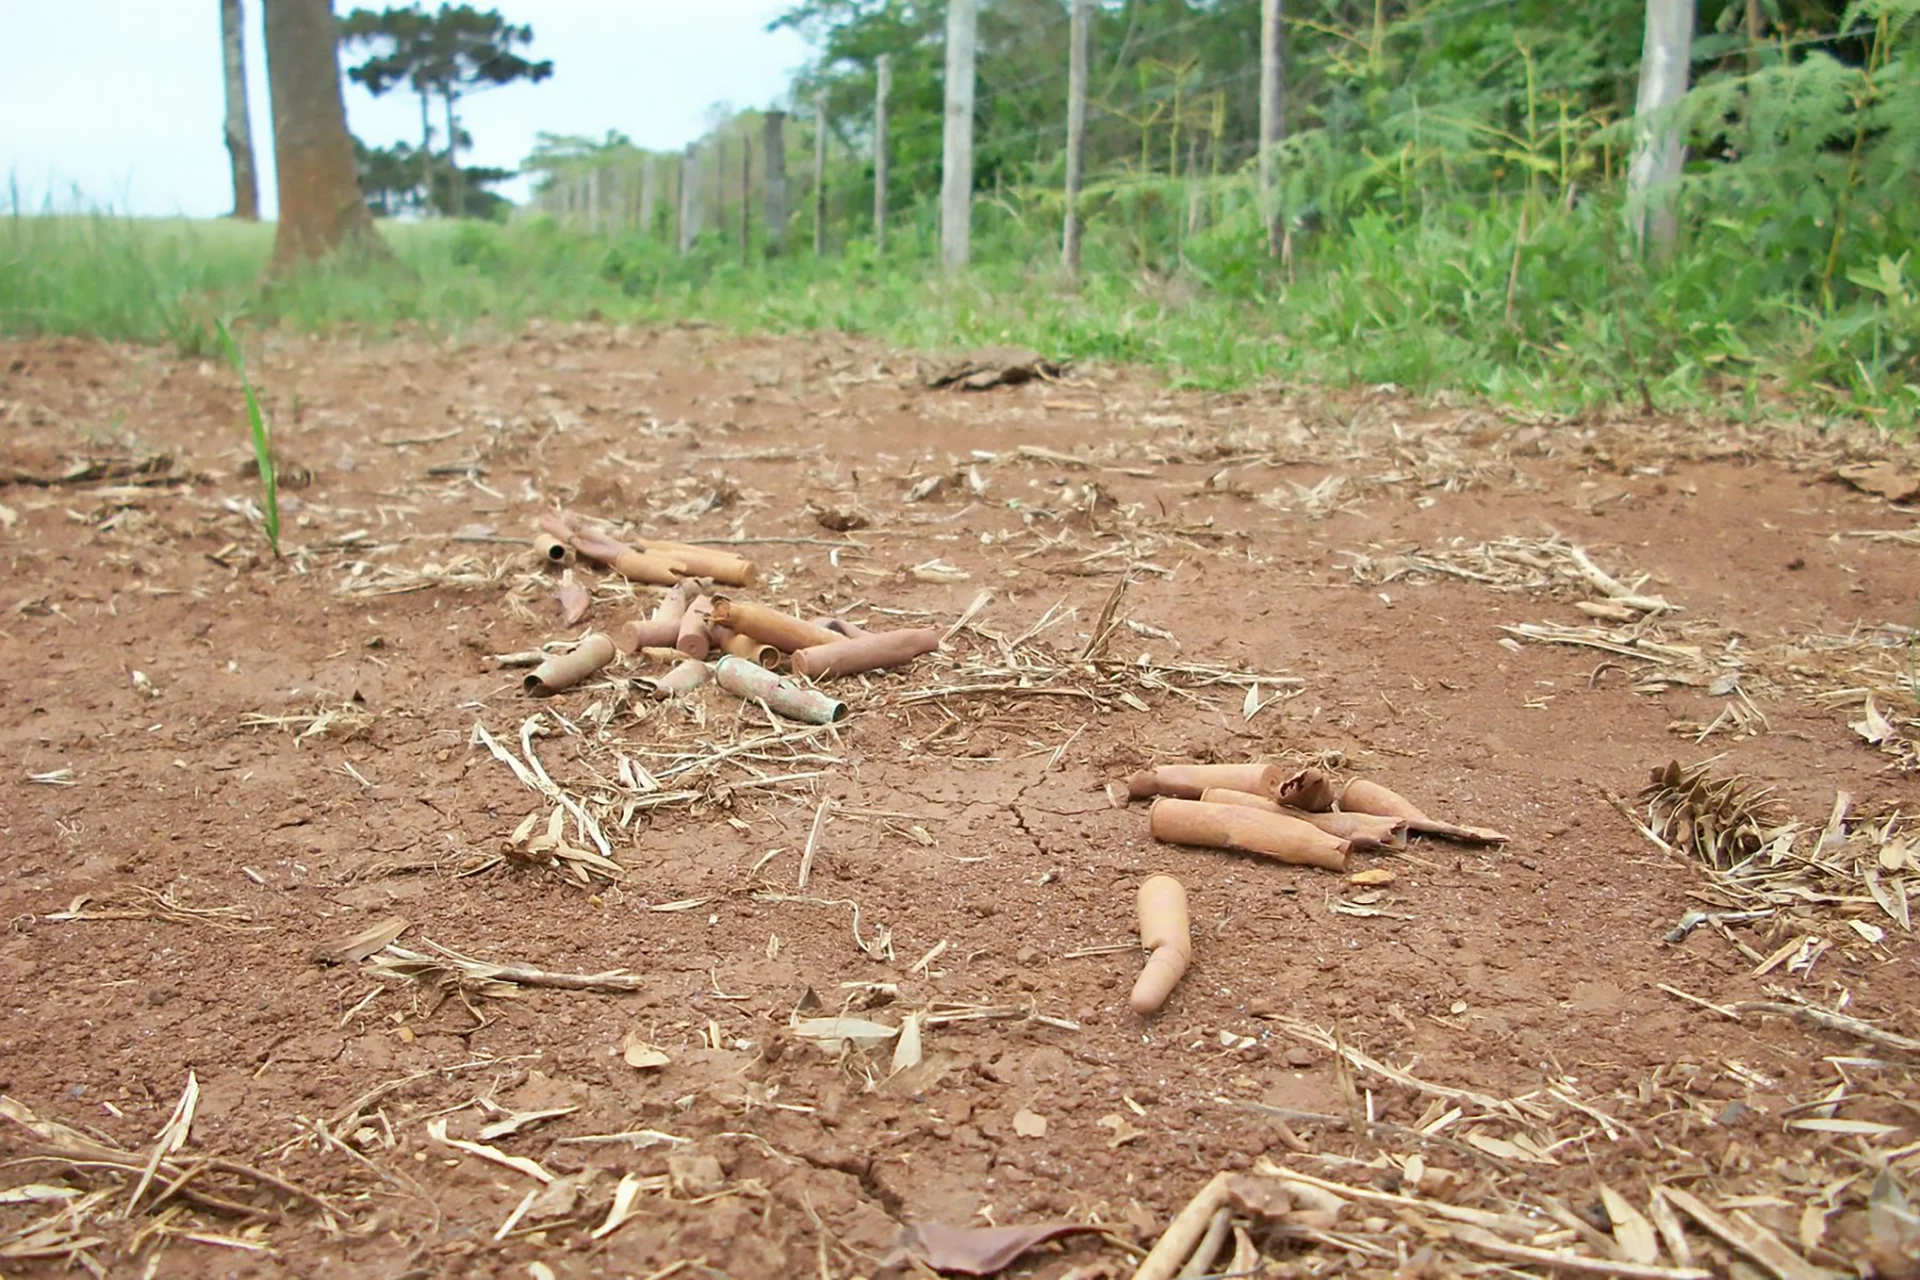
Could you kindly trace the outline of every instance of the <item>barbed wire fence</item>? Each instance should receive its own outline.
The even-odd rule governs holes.
[[[874,67],[875,97],[866,113],[848,113],[836,128],[824,88],[800,109],[736,114],[678,154],[613,147],[556,163],[547,170],[533,207],[571,229],[611,239],[644,236],[685,254],[736,251],[742,263],[807,246],[829,257],[858,242],[875,254],[917,252],[956,267],[967,263],[975,222],[1054,220],[1067,272],[1078,270],[1079,231],[1094,220],[1139,242],[1170,242],[1176,259],[1185,240],[1228,226],[1283,258],[1289,250],[1281,205],[1289,167],[1299,165],[1302,134],[1285,131],[1285,29],[1316,29],[1311,20],[1285,17],[1280,0],[1263,0],[1257,9],[1208,10],[1129,40],[1122,50],[1088,49],[1094,0],[1064,0],[1053,19],[1022,35],[1022,46],[1064,51],[1057,64],[1032,74],[975,53],[976,0],[951,0],[947,33],[946,112],[934,121],[891,98],[898,63],[890,56]],[[1244,66],[1202,74],[1198,59],[1156,59],[1175,38],[1206,28],[1260,54]],[[1689,64],[1687,37],[1659,13],[1677,0],[1651,0],[1647,23],[1665,66]],[[1609,122],[1561,118],[1518,139],[1518,150],[1537,156],[1559,148],[1573,129],[1592,136]],[[1403,31],[1465,21],[1508,0],[1474,0],[1399,23]],[[1658,150],[1677,128],[1670,112],[1635,120],[1635,150]],[[1533,100],[1548,102],[1593,88],[1596,74],[1530,87]],[[910,160],[890,153],[902,137],[940,134],[938,153]],[[1771,41],[1782,52],[1839,38],[1829,35]],[[1419,161],[1421,123],[1416,99],[1411,151]],[[1490,200],[1501,191],[1451,192],[1452,199]],[[1032,119],[1034,103],[1055,102],[1049,118]],[[1571,200],[1571,178],[1562,161],[1559,189]],[[1649,171],[1646,183],[1672,182],[1677,174]],[[1137,85],[1123,94],[1120,79],[1131,71]],[[1430,112],[1435,132],[1452,127]],[[1076,73],[1073,51],[1087,50]]]

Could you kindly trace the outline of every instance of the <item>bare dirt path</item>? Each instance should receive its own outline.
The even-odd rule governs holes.
[[[1007,1274],[1127,1275],[1137,1254],[1214,1173],[1274,1163],[1352,1187],[1505,1216],[1478,1244],[1444,1211],[1354,1200],[1335,1217],[1247,1214],[1271,1274],[1454,1275],[1484,1265],[1535,1271],[1503,1247],[1574,1250],[1627,1265],[1632,1225],[1606,1216],[1602,1182],[1644,1213],[1691,1195],[1743,1244],[1681,1228],[1695,1266],[1901,1272],[1892,1196],[1920,1164],[1915,1083],[1896,1044],[1731,1005],[1804,1002],[1920,1037],[1906,894],[1916,887],[1912,627],[1920,620],[1920,541],[1911,514],[1832,480],[1875,446],[1728,425],[1554,421],[1412,405],[1389,395],[1172,395],[1123,372],[981,392],[928,391],[914,360],[836,338],[768,342],[706,331],[543,330],[509,343],[276,341],[255,357],[289,476],[286,558],[266,556],[226,369],[152,349],[0,342],[0,1275],[66,1268],[73,1258],[119,1275],[823,1275],[879,1274],[907,1222],[1106,1224],[1028,1255]],[[741,545],[762,567],[755,593],[873,624],[955,627],[944,650],[906,671],[839,684],[853,714],[839,726],[775,725],[719,689],[659,705],[631,680],[659,666],[626,661],[580,690],[533,701],[491,658],[579,633],[561,628],[546,574],[518,544],[540,512],[556,507],[693,539],[788,539]],[[1156,761],[1267,759],[1371,777],[1514,840],[1500,849],[1417,841],[1386,884],[1155,843],[1141,808],[1115,807],[1104,785]],[[1622,814],[1651,769],[1716,758],[1715,773],[1773,788],[1764,884],[1717,878],[1685,851],[1663,852]],[[511,993],[381,978],[364,963],[318,964],[315,947],[397,914],[406,946],[642,982],[627,994],[520,988]],[[1162,1014],[1127,1010],[1135,889],[1145,874],[1171,871],[1192,901],[1196,963]],[[605,832],[621,878],[582,883],[507,849],[551,805],[473,737],[532,758]],[[790,1029],[797,1007],[921,1028],[919,1065],[892,1075],[893,1043],[833,1055]],[[1676,611],[1611,616],[1564,546]],[[195,1081],[191,1126],[152,1188],[127,1209],[155,1139]],[[585,568],[589,626],[638,616],[634,593]],[[1670,933],[1692,909],[1760,915]],[[666,1064],[634,1067],[622,1045],[643,1042]],[[489,1142],[514,1168],[439,1140]],[[864,527],[824,528],[817,510],[858,514]]]

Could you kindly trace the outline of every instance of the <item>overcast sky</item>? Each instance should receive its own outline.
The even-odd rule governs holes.
[[[0,0],[0,166],[33,212],[51,195],[56,207],[100,207],[142,215],[217,216],[231,209],[230,173],[222,136],[224,110],[218,0]],[[544,84],[491,90],[462,104],[462,118],[476,145],[464,163],[515,169],[542,130],[599,136],[614,127],[647,148],[678,149],[704,132],[713,105],[764,106],[782,95],[808,50],[792,32],[766,33],[766,24],[788,6],[781,0],[495,0],[507,19],[534,27],[533,56],[554,61],[554,75]],[[270,217],[274,202],[272,138],[258,0],[244,0],[253,130],[264,208]],[[418,99],[399,91],[379,100],[347,85],[349,128],[374,145],[419,140]],[[501,191],[518,199],[525,189],[515,182]],[[357,0],[335,0],[335,12],[347,12]]]

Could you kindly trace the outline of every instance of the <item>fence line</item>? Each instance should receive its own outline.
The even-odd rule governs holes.
[[[661,236],[687,254],[706,236],[736,234],[744,261],[753,246],[754,134],[758,133],[762,247],[769,256],[785,252],[794,204],[789,201],[787,120],[798,119],[813,162],[803,180],[816,256],[836,250],[836,238],[870,232],[875,252],[884,252],[897,189],[927,190],[938,171],[940,259],[951,267],[967,263],[974,207],[982,200],[1006,202],[1050,190],[1059,200],[1062,263],[1070,276],[1078,270],[1090,174],[1107,173],[1094,191],[1164,190],[1176,243],[1215,220],[1222,191],[1248,191],[1268,252],[1283,253],[1288,218],[1280,198],[1289,138],[1285,111],[1287,31],[1312,22],[1287,13],[1283,0],[1260,0],[1257,25],[1246,33],[1261,55],[1258,64],[1194,82],[1183,70],[1124,99],[1090,98],[1089,82],[1101,51],[1090,44],[1094,0],[1066,0],[1060,20],[1068,27],[1067,67],[996,87],[973,63],[978,0],[955,0],[948,6],[946,104],[939,156],[902,165],[895,158],[891,55],[876,59],[871,130],[843,141],[830,128],[824,89],[801,117],[773,111],[738,117],[676,156],[625,150],[584,156],[549,173],[535,207],[592,234]],[[1654,49],[1664,50],[1663,79],[1642,94],[1642,121],[1669,107],[1691,78],[1688,58],[1669,51],[1671,34],[1654,35],[1657,20],[1670,27],[1686,0],[1658,0],[1649,6],[1649,39],[1642,76],[1653,74]],[[974,122],[996,100],[1057,79],[1065,81],[1059,116],[1029,128],[974,136]],[[1252,139],[1226,130],[1226,105],[1242,84],[1257,78],[1258,134]],[[1508,0],[1476,0],[1453,9],[1399,19],[1387,30],[1430,29],[1503,6]],[[1010,197],[1002,180],[1027,145],[1047,169],[1064,160],[1064,179],[1018,181]],[[1244,14],[1209,11],[1143,35],[1130,49],[1135,55],[1185,29],[1246,19]],[[1650,188],[1672,188],[1675,148],[1661,150],[1635,191],[1644,201]],[[1784,53],[1853,37],[1841,32],[1768,40],[1766,47]],[[1137,137],[1138,154],[1109,150],[1103,165],[1088,153],[1095,119],[1108,148],[1120,138]],[[1531,90],[1540,101],[1614,75],[1596,71]],[[1517,142],[1539,155],[1570,126],[1564,118]],[[849,198],[871,181],[871,218],[856,214]],[[1421,111],[1415,101],[1409,154],[1420,164]],[[983,153],[993,167],[995,182],[980,188],[976,161]],[[670,165],[672,189],[662,220],[660,194]],[[1672,136],[1643,123],[1636,135],[1657,140]],[[1472,128],[1429,112],[1441,129]],[[1044,145],[1056,139],[1065,147],[1047,159]],[[737,166],[726,159],[735,144],[742,151]],[[1589,132],[1597,121],[1583,116],[1575,123]],[[728,217],[733,196],[739,199],[738,219]],[[1056,23],[1035,38],[1052,38]]]

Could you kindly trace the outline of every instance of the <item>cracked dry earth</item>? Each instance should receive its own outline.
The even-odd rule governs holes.
[[[1585,649],[1513,643],[1503,624],[1587,621],[1565,600],[1454,577],[1357,574],[1404,549],[1558,533],[1752,649],[1915,622],[1920,548],[1843,535],[1912,521],[1809,467],[1669,422],[1542,422],[1357,395],[1171,393],[1126,370],[969,394],[922,389],[911,360],[854,341],[580,327],[491,342],[256,339],[251,357],[289,471],[285,559],[264,555],[231,371],[159,350],[63,341],[0,342],[0,869],[0,1094],[144,1160],[192,1072],[200,1093],[178,1162],[225,1156],[322,1196],[331,1213],[239,1177],[219,1184],[264,1213],[249,1219],[174,1198],[125,1214],[125,1178],[47,1159],[20,1125],[0,1127],[0,1187],[111,1188],[65,1256],[0,1262],[0,1272],[248,1276],[881,1275],[903,1223],[1097,1219],[1112,1229],[1029,1253],[1007,1275],[1118,1277],[1208,1176],[1261,1160],[1394,1191],[1414,1153],[1460,1204],[1564,1204],[1591,1222],[1595,1187],[1675,1182],[1730,1203],[1839,1274],[1868,1256],[1861,1139],[1786,1124],[1871,1050],[1779,1017],[1725,1020],[1661,987],[1723,1005],[1779,987],[1907,1035],[1920,1034],[1914,954],[1901,928],[1836,929],[1812,966],[1760,974],[1733,940],[1767,956],[1796,935],[1780,920],[1662,939],[1710,885],[1701,868],[1646,841],[1606,797],[1635,795],[1653,766],[1717,755],[1816,828],[1843,789],[1861,816],[1916,808],[1916,780],[1790,681],[1749,681],[1763,729],[1696,742],[1669,726],[1713,723],[1728,699]],[[451,536],[520,536],[554,506],[690,538],[757,538],[761,599],[881,625],[950,625],[985,591],[975,625],[909,671],[838,685],[853,713],[796,762],[715,768],[692,803],[623,812],[610,752],[708,749],[772,731],[718,688],[665,708],[628,683],[644,664],[539,703],[488,659],[566,635],[523,549]],[[1338,874],[1152,842],[1142,807],[1115,808],[1103,786],[1155,761],[1319,758],[1388,783],[1440,815],[1508,831],[1503,849],[1416,841],[1385,890],[1361,895]],[[314,946],[394,914],[462,954],[579,974],[623,969],[644,979],[626,995],[533,988],[460,997],[309,960]],[[1250,703],[1242,686],[969,692],[969,658],[1059,612],[1031,642],[1078,655],[1129,567],[1109,654],[1273,676]],[[597,796],[622,881],[589,886],[496,855],[539,800],[470,737],[476,722],[513,748],[535,714],[539,760],[563,791]],[[1160,1015],[1128,1011],[1135,888],[1162,869],[1190,890],[1196,963]],[[1325,1238],[1261,1237],[1272,1274],[1457,1274],[1487,1262],[1407,1263],[1421,1241],[1384,1214]],[[805,996],[882,1024],[945,1003],[1007,1014],[927,1024],[922,1064],[889,1080],[889,1047],[834,1056],[788,1031]],[[1892,1168],[1913,1173],[1913,1077],[1887,1062],[1846,1077]],[[1316,1027],[1427,1084],[1534,1101],[1515,1122],[1375,1073],[1342,1071]],[[491,1142],[553,1182],[446,1145],[504,1117],[552,1111]],[[58,483],[78,457],[140,459],[164,451],[171,471]],[[597,626],[634,616],[624,590],[587,571]],[[1740,1255],[1696,1233],[1698,1265],[1758,1275]],[[804,893],[796,869],[822,797],[831,798]],[[868,527],[829,533],[809,508],[860,508]],[[640,1190],[623,1225],[597,1236],[623,1177]],[[0,1200],[9,1232],[59,1207]],[[629,1037],[659,1047],[665,1066],[628,1066]],[[1282,1125],[1248,1103],[1330,1118]],[[569,1141],[648,1129],[674,1139]]]

